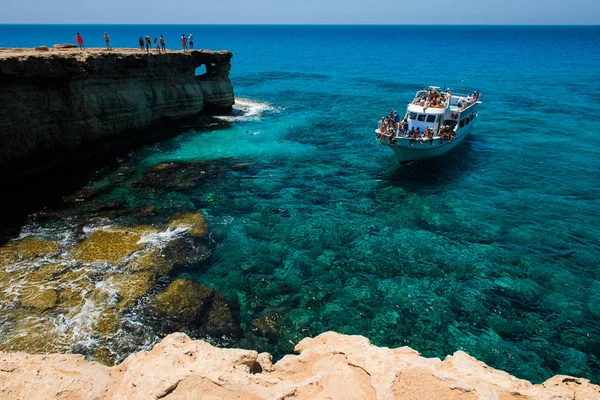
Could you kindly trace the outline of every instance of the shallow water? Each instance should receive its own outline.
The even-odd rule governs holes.
[[[600,331],[598,327],[600,291],[600,223],[598,134],[600,79],[600,29],[596,27],[497,27],[164,26],[147,28],[177,38],[181,30],[194,32],[199,47],[230,49],[234,54],[231,76],[240,110],[230,127],[200,132],[184,131],[177,137],[133,152],[114,170],[99,172],[87,187],[102,189],[102,200],[123,199],[125,208],[156,205],[155,223],[178,211],[202,210],[209,219],[211,258],[191,259],[185,267],[174,272],[220,290],[237,306],[244,336],[213,341],[269,351],[281,356],[303,337],[330,330],[369,337],[375,344],[392,347],[409,345],[427,356],[441,357],[460,349],[493,366],[538,383],[556,373],[581,376],[600,382]],[[391,151],[374,141],[375,121],[391,109],[403,110],[406,103],[426,81],[460,89],[462,80],[485,95],[471,136],[453,151],[437,159],[399,167]],[[134,183],[144,171],[160,162],[210,160],[224,164],[223,172],[196,185],[175,190],[138,187]],[[252,321],[262,315],[278,315],[281,335],[267,340],[252,330]],[[0,45],[23,46],[37,44],[21,27],[0,26],[0,31],[9,30]],[[32,216],[22,235],[53,236],[60,230]],[[114,26],[109,28],[116,47],[121,37],[135,43],[139,26]],[[73,27],[38,27],[38,32],[50,29],[44,40],[68,41]],[[77,27],[79,31],[99,42],[104,26]],[[145,324],[144,319],[131,313],[130,320]],[[140,220],[133,214],[127,223]]]

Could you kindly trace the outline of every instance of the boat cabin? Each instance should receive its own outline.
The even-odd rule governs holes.
[[[454,128],[458,126],[461,128],[468,124],[476,117],[476,113],[474,105],[479,101],[470,95],[454,94],[449,92],[442,93],[439,87],[434,86],[430,86],[427,90],[423,89],[417,92],[413,101],[408,105],[406,116],[409,130],[418,128],[423,133],[428,127],[436,133],[441,126],[448,125]]]

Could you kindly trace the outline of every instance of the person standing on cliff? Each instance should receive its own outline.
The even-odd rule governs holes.
[[[161,47],[163,52],[166,52],[166,47],[165,40],[163,36],[164,35],[161,35],[159,40],[160,42]]]
[[[184,34],[182,34],[181,37],[181,41],[183,50],[186,51],[187,49],[187,42],[186,38]]]
[[[160,53],[161,50],[159,45],[158,38],[154,38],[154,41],[153,42],[155,46],[155,50]]]
[[[84,49],[83,39],[79,32],[76,35],[76,41],[79,46],[80,49]]]
[[[140,36],[138,41],[141,49],[143,52],[144,50],[144,39],[141,37]]]
[[[150,47],[151,43],[151,39],[149,34],[147,35],[146,35],[145,39],[146,51],[149,52]]]
[[[110,39],[109,35],[105,32],[103,37],[105,41],[107,50],[111,50],[113,48],[110,45]]]
[[[190,50],[193,50],[193,46],[194,44],[193,39],[194,41],[192,34],[190,33],[188,37],[189,47]]]

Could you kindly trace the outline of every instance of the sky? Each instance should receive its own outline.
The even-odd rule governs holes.
[[[600,25],[600,0],[457,0],[453,1],[445,0],[410,1],[402,0],[214,0],[210,1],[196,0],[178,0],[169,2],[161,0],[1,0],[0,24],[44,23],[53,24],[278,24],[471,24],[517,24]]]

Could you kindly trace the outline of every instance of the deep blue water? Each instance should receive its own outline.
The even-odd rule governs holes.
[[[408,345],[428,356],[441,357],[461,349],[493,366],[537,382],[559,373],[585,377],[600,383],[600,150],[600,27],[494,26],[115,26],[0,25],[0,45],[13,47],[72,42],[78,30],[89,47],[103,47],[102,32],[109,32],[114,47],[137,47],[137,37],[165,35],[168,47],[176,47],[180,34],[194,33],[197,48],[228,49],[234,53],[231,74],[236,96],[252,110],[264,110],[263,114],[237,120],[231,128],[205,132],[184,132],[176,138],[133,152],[126,161],[140,171],[165,160],[222,160],[252,164],[250,168],[192,191],[160,195],[140,192],[127,181],[115,184],[110,196],[126,198],[130,205],[155,204],[161,209],[201,209],[207,214],[216,250],[209,263],[186,275],[220,290],[239,305],[241,321],[245,325],[266,311],[281,314],[282,337],[275,343],[248,339],[241,345],[277,352],[289,351],[300,338],[329,330],[367,336],[376,344],[392,347]],[[391,151],[373,140],[376,121],[391,109],[403,110],[415,91],[428,82],[460,89],[465,83],[484,94],[484,102],[470,137],[453,151],[437,159],[400,168]],[[101,174],[89,186],[100,186],[111,180]]]

